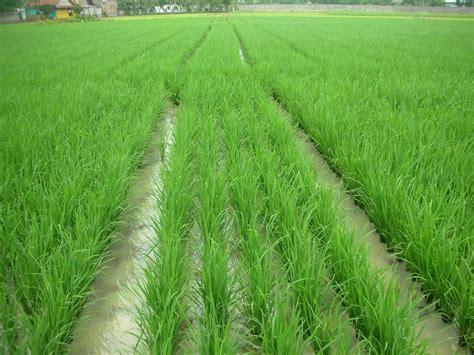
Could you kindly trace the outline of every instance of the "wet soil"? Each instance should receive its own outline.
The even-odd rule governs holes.
[[[138,342],[140,330],[137,320],[137,310],[141,304],[140,287],[144,281],[144,270],[151,255],[151,251],[157,246],[157,239],[154,228],[159,219],[157,200],[157,191],[160,187],[160,177],[163,167],[163,161],[168,153],[172,138],[171,129],[177,108],[174,104],[168,103],[165,108],[164,116],[160,120],[149,147],[145,153],[143,162],[131,186],[127,200],[127,209],[121,218],[123,222],[121,227],[112,237],[112,242],[103,263],[101,270],[96,277],[92,287],[92,293],[78,321],[70,349],[71,354],[131,353],[135,351],[140,352],[140,348]]]
[[[355,237],[363,243],[366,247],[371,265],[381,270],[387,284],[394,281],[398,284],[402,300],[410,297],[415,300],[421,300],[417,306],[420,310],[417,326],[417,330],[420,334],[420,339],[427,342],[427,353],[434,354],[463,354],[468,352],[458,346],[458,336],[454,324],[444,322],[441,315],[435,311],[435,305],[428,304],[422,294],[419,287],[407,271],[405,263],[400,261],[392,254],[388,252],[386,246],[367,216],[364,210],[359,207],[351,196],[346,190],[341,178],[333,171],[324,157],[318,151],[315,144],[301,127],[297,132],[303,151],[311,156],[316,176],[323,186],[331,192],[337,204],[339,214],[347,229],[353,231]],[[282,115],[291,120],[289,113],[275,99],[271,98],[272,103],[277,106]]]

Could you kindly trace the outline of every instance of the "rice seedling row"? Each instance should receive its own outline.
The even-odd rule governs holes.
[[[469,171],[461,165],[471,159],[468,116],[472,111],[466,70],[456,63],[443,74],[440,67],[450,58],[442,53],[436,65],[427,57],[414,64],[417,53],[433,53],[436,42],[424,31],[402,44],[395,36],[401,25],[396,19],[302,19],[297,27],[293,17],[199,16],[172,20],[111,22],[59,25],[64,34],[49,26],[0,28],[0,32],[13,35],[2,42],[13,51],[0,50],[0,61],[7,69],[2,77],[0,125],[1,153],[0,216],[0,315],[0,348],[10,353],[82,353],[97,350],[161,354],[184,353],[423,353],[458,349],[447,333],[437,334],[435,327],[420,331],[420,317],[433,310],[420,309],[419,296],[390,265],[388,256],[379,264],[373,263],[371,246],[352,223],[333,188],[344,191],[338,178],[328,186],[325,167],[314,163],[315,146],[331,164],[396,256],[404,259],[426,294],[432,295],[447,318],[454,318],[465,343],[471,343],[472,313],[472,252]],[[441,45],[464,59],[461,47],[468,33],[464,24],[445,24]],[[434,70],[447,87],[457,90],[450,100],[428,76]],[[411,30],[437,30],[433,25],[410,22]],[[50,35],[52,50],[31,41]],[[152,194],[146,170],[159,174]],[[407,84],[388,64],[420,83]],[[53,55],[64,66],[43,68]],[[16,61],[30,45],[37,55]],[[81,33],[74,48],[61,40],[74,38]],[[395,47],[396,43],[411,53],[401,57]],[[159,118],[165,106],[174,119]],[[386,30],[386,43],[373,30]],[[443,140],[447,153],[432,143]],[[398,139],[407,149],[396,151]],[[31,39],[25,38],[33,29],[38,30]],[[420,38],[428,42],[418,51]],[[170,112],[168,99],[177,104]],[[408,90],[403,95],[391,87]],[[132,302],[121,302],[127,293]],[[376,48],[363,43],[369,38]],[[136,231],[144,238],[133,240]],[[446,119],[434,117],[441,111]]]
[[[160,192],[158,205],[160,218],[156,226],[156,232],[159,241],[157,249],[153,252],[153,259],[146,271],[146,282],[143,286],[145,306],[140,312],[140,322],[145,344],[151,353],[171,354],[179,350],[185,339],[186,330],[190,328],[192,324],[189,303],[195,301],[197,297],[187,295],[192,292],[191,284],[192,272],[185,272],[194,267],[189,249],[195,247],[186,245],[192,238],[193,220],[195,216],[195,202],[198,190],[195,174],[199,169],[195,162],[197,156],[194,151],[196,137],[199,133],[193,121],[193,109],[188,109],[188,105],[183,105],[179,111],[175,129],[175,133],[167,169],[164,175],[162,188]],[[173,91],[169,93],[175,102],[181,101],[181,96],[186,95],[181,92],[179,77],[171,75],[166,82]],[[210,25],[181,60],[182,65],[186,66],[195,52],[202,44],[210,29]],[[177,83],[173,83],[171,79],[176,79]]]
[[[118,216],[122,213],[127,189],[149,139],[166,96],[163,75],[178,62],[183,43],[191,42],[194,35],[199,36],[200,22],[194,26],[190,25],[179,46],[175,45],[160,61],[156,55],[159,51],[142,56],[112,77],[104,73],[84,77],[78,72],[72,75],[65,69],[62,76],[69,75],[69,81],[54,81],[58,67],[43,71],[43,83],[37,89],[31,88],[29,80],[15,82],[15,76],[5,77],[2,86],[2,98],[6,108],[2,113],[2,183],[1,280],[2,347],[10,351],[55,352],[65,349],[72,336],[73,326],[89,293],[89,288],[103,257],[111,233],[117,226]],[[135,66],[141,64],[145,70],[136,73]],[[46,97],[52,102],[45,108]],[[116,54],[126,56],[127,50]]]
[[[323,186],[332,193],[332,197],[338,206],[337,211],[342,224],[349,230],[353,231],[355,238],[362,242],[366,245],[367,255],[371,266],[381,271],[382,280],[387,284],[394,283],[399,291],[401,300],[411,299],[422,312],[417,312],[418,320],[416,326],[418,337],[421,342],[426,342],[428,352],[436,348],[436,352],[447,353],[460,350],[457,345],[456,332],[451,324],[446,324],[435,310],[433,305],[427,305],[418,289],[416,284],[410,277],[402,263],[397,262],[395,257],[387,252],[377,233],[369,221],[363,210],[356,205],[350,196],[345,190],[342,182],[330,168],[325,159],[319,153],[310,139],[302,130],[298,129],[298,134],[305,152],[311,156],[316,173]],[[295,122],[278,101],[272,100],[285,118]]]
[[[367,59],[374,51],[364,47],[364,55],[358,56],[358,50],[349,42],[362,43],[356,34],[346,39],[338,37],[345,45],[329,47],[330,41],[321,39],[321,34],[315,35],[320,41],[308,41],[308,33],[318,33],[307,26],[292,30],[284,26],[280,32],[270,20],[253,28],[247,19],[244,26],[237,26],[251,59],[262,80],[295,117],[317,144],[320,150],[342,176],[347,187],[365,210],[392,251],[407,262],[409,271],[422,284],[429,301],[436,300],[439,309],[447,320],[455,319],[464,343],[469,343],[472,336],[473,305],[472,290],[472,221],[469,204],[471,172],[465,168],[471,164],[472,141],[460,128],[470,126],[467,120],[473,109],[469,99],[463,97],[470,91],[462,74],[464,69],[456,66],[440,71],[441,64],[432,63],[428,60],[433,40],[428,35],[422,35],[427,44],[422,47],[424,61],[415,64],[422,74],[415,74],[408,63],[412,58],[395,62],[397,56],[388,57],[394,50],[389,48],[387,57],[380,52],[372,55],[379,58],[379,63],[392,62],[397,72]],[[456,108],[445,104],[446,98],[439,93],[454,85],[462,88],[459,96],[452,99],[463,103]],[[459,28],[460,38],[451,45],[449,33],[443,36],[443,46],[447,47],[445,53],[455,50],[457,55],[462,56],[466,53],[456,49],[466,32]],[[374,28],[390,29],[390,24],[369,23],[373,28],[363,22],[359,27],[365,36],[377,41],[376,35],[367,33]],[[447,87],[442,88],[427,77],[427,71],[434,68]],[[405,85],[399,71],[419,80],[420,91],[415,85]],[[393,82],[400,92],[413,92],[412,96],[402,96],[394,90]],[[350,63],[337,58],[346,58],[350,50]],[[384,142],[384,149],[377,149],[379,142]],[[291,57],[292,67],[285,66]],[[382,73],[391,79],[383,81]],[[408,46],[413,51],[413,42]]]
[[[148,259],[157,245],[156,236],[154,232],[154,224],[159,218],[156,201],[156,191],[160,188],[162,171],[172,138],[172,133],[176,110],[176,106],[171,103],[167,103],[164,108],[163,116],[159,121],[156,130],[144,155],[143,160],[131,185],[126,204],[133,207],[120,218],[123,222],[119,229],[117,236],[112,236],[107,256],[104,261],[92,287],[93,293],[89,298],[76,325],[72,343],[69,349],[70,354],[96,353],[100,351],[107,352],[122,353],[136,351],[143,352],[143,346],[138,340],[140,331],[137,314],[137,310],[142,308],[141,301],[143,297],[140,291],[144,281],[144,271],[147,267]]]
[[[397,328],[397,332],[386,332],[389,334],[376,335],[372,335],[370,331],[365,330],[365,334],[367,334],[372,342],[371,345],[375,348],[383,349],[389,346],[396,351],[397,347],[401,347],[398,349],[405,349],[402,347],[407,347],[411,350],[419,348],[415,344],[414,338],[415,334],[413,333],[415,329],[413,325],[415,317],[410,316],[410,314],[405,314],[410,312],[411,306],[410,304],[402,306],[399,310],[396,306],[398,299],[398,295],[395,287],[389,289],[392,293],[392,298],[388,297],[385,297],[385,287],[382,282],[377,282],[381,280],[376,277],[374,282],[375,286],[371,289],[379,290],[372,294],[372,301],[378,300],[383,303],[381,307],[387,307],[387,310],[384,309],[384,312],[395,312],[395,315],[397,315],[401,322],[405,322],[405,328],[407,333],[403,334]],[[298,251],[300,253],[309,248],[303,248],[297,249],[302,246],[297,243],[298,238],[295,238],[293,242],[295,244],[288,244],[281,247],[281,254],[283,255],[283,259],[288,258],[285,262],[287,268],[292,267],[297,267],[293,264],[296,264],[298,260],[301,260],[304,263],[309,261],[311,266],[311,260],[315,260],[316,264],[316,270],[314,267],[309,269],[314,272],[313,278],[319,274],[322,279],[323,272],[317,268],[319,264],[319,268],[323,268],[324,264],[325,263],[321,261],[325,259],[322,256],[321,260],[319,259],[312,259],[310,254],[305,257],[301,257],[300,259],[295,256],[291,256],[292,251],[297,255]],[[302,225],[298,227],[292,227],[284,224],[287,223],[298,223],[299,217],[297,219],[296,215],[292,215],[296,220],[296,222],[290,222],[294,218],[286,218],[286,222],[284,218],[280,221],[280,234],[278,234],[278,229],[274,229],[273,232],[276,236],[281,235],[286,238],[288,238],[288,230],[296,229],[297,231],[302,229],[301,235],[305,235],[303,234],[306,233],[308,242],[315,243],[316,239],[309,231],[309,225],[306,226]],[[387,326],[387,323],[379,324],[379,320],[374,317],[371,319],[368,313],[356,314],[363,319],[367,323],[363,323],[359,318],[358,322],[359,330],[364,334],[364,326],[369,328],[373,327],[376,329],[381,329]],[[293,195],[291,194],[285,198],[282,198],[286,195],[278,195],[278,187],[273,187],[277,189],[275,191],[269,190],[272,192],[265,191],[265,196],[270,196],[274,195],[279,196],[283,196],[281,199],[277,198],[270,200],[277,204],[277,211],[284,211],[286,207],[284,203],[276,201],[284,201],[289,202],[285,200],[291,201],[294,197],[288,197]],[[302,208],[301,204],[306,203],[309,205],[310,202],[315,202],[310,200],[308,202],[308,197],[301,196],[301,193],[297,194],[303,202],[299,202],[297,205],[296,202],[290,203],[290,207],[293,203],[294,207],[293,208],[295,212],[290,213],[296,213],[296,208]],[[294,277],[289,277],[290,281],[290,284],[296,282],[294,281],[299,280],[298,276],[306,281],[308,278],[308,276],[301,273],[308,268],[301,266],[303,267],[299,268],[301,274],[297,273]],[[204,69],[207,67],[200,62],[200,66],[195,69],[195,75],[193,75],[193,79],[195,77],[199,78],[199,74],[206,73],[208,76],[208,72]],[[321,303],[314,299],[314,293],[309,291],[307,296],[303,296],[303,300],[301,303],[305,304],[305,302],[316,302],[316,304]],[[343,274],[345,273],[347,274],[347,270],[342,269],[338,270],[340,279],[338,284],[341,285],[347,280],[342,280],[348,276]],[[224,27],[226,31],[221,30],[221,36],[227,35],[232,37],[232,33],[229,26]],[[224,57],[223,62],[227,64],[226,68],[233,68],[231,71],[235,75],[235,69],[228,64],[232,64],[231,61]],[[203,101],[198,99],[197,102],[193,101],[198,108],[204,105],[208,105],[208,102]],[[358,294],[359,290],[353,291],[352,295],[359,303],[362,302]],[[314,178],[308,166],[306,166],[306,170],[311,176],[311,184],[307,184],[310,185],[315,184]],[[346,262],[343,258],[337,259],[337,255],[335,251],[333,251],[333,258],[336,258],[337,262],[342,263]],[[225,285],[225,275],[227,275],[227,268],[225,273],[221,275],[221,285]],[[264,156],[273,156],[269,152],[263,151],[265,152],[260,155],[262,160]],[[311,320],[306,320],[311,326],[314,323],[321,323],[316,320]],[[235,49],[230,53],[237,53],[237,42],[234,37]],[[290,177],[286,177],[289,187],[293,186]],[[289,166],[284,165],[286,170],[292,171],[291,164],[287,163]],[[309,250],[313,252],[317,250],[314,246],[312,247],[310,246],[315,244],[310,244]],[[266,164],[262,170],[261,174],[263,174],[263,171],[268,171],[269,167]],[[371,270],[368,266],[363,264],[362,270]],[[396,338],[385,340],[381,337],[386,336],[390,337],[393,336]],[[224,85],[221,78],[217,87],[221,87]],[[357,287],[358,283],[357,282],[364,282],[362,278],[356,282],[355,283],[354,287]],[[300,155],[300,153],[295,146],[296,151],[293,151],[293,154]],[[276,121],[269,125],[266,129],[271,130],[271,125],[275,125]],[[201,85],[201,88],[204,93],[207,93],[206,88]],[[238,82],[231,82],[234,86],[233,85],[234,91]],[[315,193],[310,193],[309,196],[318,195],[319,191]],[[281,179],[279,181],[274,178],[273,182],[278,181],[279,184],[283,183]],[[270,181],[263,180],[266,186],[268,186]],[[298,169],[292,170],[299,174],[302,172]],[[186,105],[185,97],[181,98],[184,105]],[[267,106],[269,105],[265,96],[262,97],[265,97],[264,101]],[[207,173],[201,171],[200,178]],[[294,160],[294,156],[290,159],[288,156],[288,162]],[[251,85],[253,81],[249,80],[249,82],[245,85]],[[200,206],[199,205],[200,211],[207,211]],[[264,117],[268,117],[268,112],[262,115]],[[250,92],[249,88],[247,87],[244,92]],[[260,132],[263,134],[264,131],[260,128],[263,131],[255,130],[252,131]],[[201,119],[206,120],[206,114],[203,118],[200,114]],[[220,215],[216,211],[216,215],[215,220]],[[201,122],[202,127],[206,125],[205,122]],[[298,179],[298,174],[292,178],[294,179]],[[204,317],[204,321],[210,321],[205,316]],[[260,137],[260,147],[262,146],[262,140]],[[307,185],[303,184],[303,192]],[[354,250],[352,244],[349,244],[352,250]],[[227,297],[227,307],[230,302]],[[276,128],[273,134],[277,134],[277,130]],[[225,73],[225,70],[222,70],[220,74]],[[222,323],[219,329],[223,330]],[[353,261],[353,263],[357,265],[359,260],[357,262]],[[307,287],[313,283],[308,282]],[[220,208],[221,212],[224,208],[223,206]],[[306,219],[304,219],[300,222],[306,222]],[[317,224],[321,227],[321,221]],[[244,101],[241,96],[240,102]],[[288,153],[282,152],[283,156]],[[256,147],[253,149],[264,149]],[[309,311],[307,315],[308,318],[310,316]],[[229,81],[230,81],[230,78],[224,78]],[[228,40],[226,41],[222,41],[222,43],[226,43]],[[319,204],[311,204],[311,206],[317,205]],[[225,99],[229,100],[228,95]],[[203,139],[199,140],[202,144]],[[301,187],[297,184],[298,188],[301,189]],[[337,269],[333,268],[332,272]],[[321,336],[316,339],[320,340]],[[213,161],[213,159],[209,159],[207,160]],[[213,258],[212,254],[209,258]],[[292,292],[296,292],[293,288]],[[216,32],[211,31],[211,34]],[[303,291],[306,291],[303,286]],[[357,309],[354,306],[353,310]],[[379,336],[383,339],[378,339]],[[324,225],[327,229],[329,227]],[[282,127],[276,126],[281,129]],[[330,225],[331,221],[327,224]],[[312,299],[308,296],[311,295]],[[213,65],[216,65],[215,61]],[[347,249],[351,249],[348,246]],[[203,264],[204,262],[207,260],[203,260]],[[287,146],[285,149],[288,150]],[[250,97],[251,101],[253,99]],[[253,130],[248,130],[250,132]],[[201,229],[201,234],[203,232]],[[349,291],[351,289],[346,289]],[[364,319],[366,317],[369,319]],[[407,334],[412,334],[411,336]],[[347,269],[349,269],[353,266],[352,266]],[[359,297],[359,300],[356,298]],[[204,50],[204,46],[202,50]],[[339,248],[343,250],[343,248]],[[309,209],[308,207],[305,208]],[[222,23],[221,26],[222,29]],[[258,86],[257,89],[258,92]],[[197,96],[200,97],[200,95]],[[287,253],[287,255],[284,254]],[[231,340],[228,341],[231,342]]]
[[[297,189],[291,196],[298,196],[295,208],[308,210],[307,222],[314,238],[319,238],[321,248],[325,248],[326,256],[326,265],[336,289],[340,295],[348,311],[361,338],[369,341],[365,344],[369,351],[378,352],[388,348],[395,352],[400,351],[416,352],[419,345],[416,339],[414,323],[415,319],[413,305],[409,302],[402,302],[395,284],[385,285],[377,270],[370,266],[365,251],[346,229],[341,227],[334,204],[330,196],[319,184],[315,178],[308,161],[302,158],[298,161],[297,157],[302,155],[296,142],[295,132],[287,128],[275,108],[270,106],[266,109],[265,117],[273,117],[273,122],[266,128],[267,134],[271,132],[273,137],[280,138],[275,142],[276,147],[280,146],[279,155],[280,160],[285,159],[287,164],[284,171],[289,175],[283,177],[291,187],[293,183]],[[381,320],[376,314],[384,314],[393,313],[390,317]],[[294,143],[293,152],[289,149],[288,144],[292,139]],[[387,319],[398,319],[396,327]],[[278,186],[283,183],[280,177]],[[389,332],[390,327],[394,328]]]

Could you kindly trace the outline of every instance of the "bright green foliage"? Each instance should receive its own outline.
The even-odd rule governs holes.
[[[474,227],[472,203],[473,159],[473,131],[472,72],[466,64],[473,49],[471,23],[447,23],[439,26],[431,22],[408,22],[401,28],[398,21],[375,21],[361,20],[351,23],[335,19],[301,19],[296,27],[292,18],[286,20],[262,19],[259,23],[235,18],[237,27],[250,58],[265,85],[278,97],[315,141],[322,152],[342,176],[347,187],[362,206],[388,243],[408,264],[410,270],[421,282],[426,293],[436,300],[448,319],[455,318],[467,341],[471,343],[474,312],[472,269],[474,260],[472,231]]]
[[[184,23],[153,23],[150,27],[131,22],[128,29],[116,23],[100,23],[100,34],[95,24],[73,24],[58,31],[54,26],[22,26],[17,29],[10,27],[2,29],[2,63],[0,139],[2,143],[0,176],[1,226],[0,234],[1,286],[0,311],[3,326],[2,341],[11,352],[55,353],[62,350],[70,340],[74,323],[90,290],[90,286],[123,208],[128,186],[157,122],[166,94],[163,84],[167,72],[178,63],[186,48],[185,43],[204,30],[206,21],[193,21]],[[84,35],[70,44],[81,30]],[[42,41],[46,37],[50,43],[46,48]],[[5,56],[6,47],[12,52]]]
[[[236,299],[231,296],[236,277],[244,281],[245,296],[251,303],[241,307],[250,319],[246,322],[252,346],[261,347],[269,352],[280,352],[291,347],[303,351],[307,340],[315,351],[347,351],[350,345],[348,325],[339,320],[342,300],[347,307],[361,338],[366,340],[368,350],[396,353],[415,352],[420,350],[415,337],[415,314],[411,303],[401,304],[395,284],[387,286],[369,265],[364,252],[348,234],[338,227],[337,215],[329,195],[319,187],[308,161],[303,158],[293,129],[277,111],[252,76],[251,70],[240,63],[238,57],[238,40],[233,35],[231,26],[222,19],[217,19],[208,35],[190,58],[179,99],[184,111],[195,117],[196,135],[194,149],[198,166],[198,188],[196,192],[196,218],[203,243],[200,261],[200,281],[195,297],[201,306],[201,313],[197,314],[199,340],[197,346],[204,352],[234,352],[236,325],[233,317]],[[236,209],[236,221],[240,234],[241,267],[232,268],[230,255],[232,231],[225,217],[229,212],[230,205]],[[222,170],[226,165],[239,175],[231,176],[228,188]],[[272,282],[273,274],[278,271],[279,264],[285,281]],[[257,184],[258,188],[243,185],[240,179]],[[290,308],[292,318],[288,319],[280,313]],[[303,334],[304,340],[287,332]],[[236,167],[236,161],[249,168]],[[271,254],[273,244],[278,258]],[[288,338],[293,339],[291,344],[281,341]],[[346,257],[356,250],[354,259]],[[237,198],[243,191],[250,195]],[[239,125],[238,129],[232,121],[232,117]],[[380,319],[379,314],[386,314],[386,318]],[[230,138],[237,134],[235,143]],[[157,325],[151,333],[161,328]],[[237,276],[243,271],[245,276]]]
[[[402,354],[423,353],[426,345],[416,332],[417,310],[395,282],[387,283],[370,261],[364,247],[342,223],[333,196],[323,188],[298,137],[296,123],[311,136],[378,229],[390,248],[404,259],[426,294],[436,300],[447,318],[454,318],[465,341],[472,346],[473,299],[472,176],[472,71],[466,64],[472,51],[470,23],[300,17],[246,17],[241,15],[149,21],[97,22],[80,24],[7,26],[0,28],[0,67],[5,68],[1,75],[0,98],[0,346],[13,353],[64,353],[113,233],[125,208],[127,191],[167,99],[180,104],[171,125],[172,143],[163,141],[164,170],[157,188],[159,217],[156,221],[156,245],[145,269],[145,283],[141,286],[143,305],[138,309],[142,344],[151,354],[256,352],[274,354],[353,353],[364,347],[368,353]],[[239,46],[247,62],[239,58]]]

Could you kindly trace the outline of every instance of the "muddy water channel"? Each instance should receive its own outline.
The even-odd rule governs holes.
[[[297,134],[305,152],[311,156],[315,172],[320,181],[332,194],[334,199],[337,203],[338,212],[347,229],[353,231],[356,238],[366,246],[371,264],[382,271],[387,284],[394,281],[399,283],[401,297],[407,299],[411,297],[417,300],[421,300],[417,306],[420,310],[417,326],[417,330],[420,335],[420,339],[427,342],[427,352],[431,354],[468,354],[467,350],[458,346],[458,335],[453,324],[444,322],[440,314],[435,311],[435,306],[426,303],[419,288],[406,270],[405,263],[398,261],[395,256],[387,251],[386,246],[363,210],[355,204],[354,200],[346,190],[341,179],[330,167],[326,160],[319,152],[313,142],[303,129],[298,129]],[[273,98],[271,100],[285,117],[291,120],[289,113]]]
[[[157,238],[154,227],[159,219],[157,203],[157,194],[160,187],[161,175],[164,161],[168,156],[172,138],[172,127],[177,107],[168,103],[165,108],[165,112],[152,138],[151,144],[145,153],[143,162],[130,188],[127,204],[127,209],[122,218],[122,225],[112,237],[112,241],[102,267],[93,284],[91,296],[85,307],[76,327],[73,340],[70,349],[70,354],[100,354],[141,352],[138,337],[140,333],[137,311],[141,302],[140,287],[144,282],[144,270],[151,255],[151,251],[157,244]]]

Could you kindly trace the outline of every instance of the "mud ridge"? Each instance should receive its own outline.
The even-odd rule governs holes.
[[[240,59],[245,66],[246,63],[245,57],[244,55],[241,47],[239,47],[239,55]]]
[[[203,34],[198,40],[188,53],[184,56],[182,60],[181,65],[184,66],[190,61],[192,57],[195,53],[202,45],[206,39],[209,33],[212,28],[212,24],[214,20],[212,18],[211,22]]]
[[[420,339],[426,341],[428,354],[439,354],[468,353],[465,349],[458,347],[458,335],[453,324],[449,324],[443,321],[442,317],[435,309],[435,305],[426,303],[425,298],[420,288],[406,269],[406,264],[387,251],[381,237],[377,232],[363,209],[358,206],[352,197],[346,190],[342,180],[332,169],[322,154],[317,150],[316,145],[300,125],[296,125],[297,132],[303,151],[311,156],[315,172],[322,185],[332,193],[334,199],[337,203],[338,212],[347,229],[353,231],[356,238],[361,241],[366,248],[371,265],[381,270],[387,284],[391,281],[398,282],[400,294],[407,299],[413,296],[415,301],[419,300],[418,307],[420,311],[417,324]],[[277,108],[283,116],[289,120],[294,127],[295,122],[289,113],[279,101],[277,97],[273,96],[269,99]]]
[[[101,268],[92,286],[92,293],[83,310],[74,331],[73,340],[69,348],[70,354],[99,354],[140,352],[139,336],[140,332],[137,310],[141,303],[140,291],[144,281],[144,270],[157,243],[154,225],[159,218],[156,190],[160,187],[163,167],[172,139],[172,129],[177,107],[171,103],[167,103],[163,115],[158,124],[148,148],[145,152],[142,165],[138,170],[136,178],[132,181],[127,200],[127,208],[121,218],[122,225],[116,233],[111,237],[112,241]]]
[[[165,43],[169,40],[177,36],[185,30],[186,29],[185,27],[181,29],[172,33],[168,36],[167,37],[156,42],[154,42],[148,45],[143,49],[136,52],[120,60],[114,67],[113,71],[118,71],[121,67],[131,63],[132,62],[142,57],[151,50],[153,49],[153,47],[159,46]]]
[[[285,38],[278,34],[268,29],[261,25],[256,25],[256,28],[257,27],[263,31],[268,33],[269,35],[274,37],[283,43],[287,46],[292,50],[305,58],[310,60],[315,59],[309,53],[295,45],[294,43],[285,39]]]
[[[239,33],[237,31],[235,27],[231,24],[230,25],[231,27],[233,32],[237,39],[239,44],[239,56],[241,61],[245,66],[248,62],[249,63],[248,57],[246,53],[246,50],[241,37]]]

